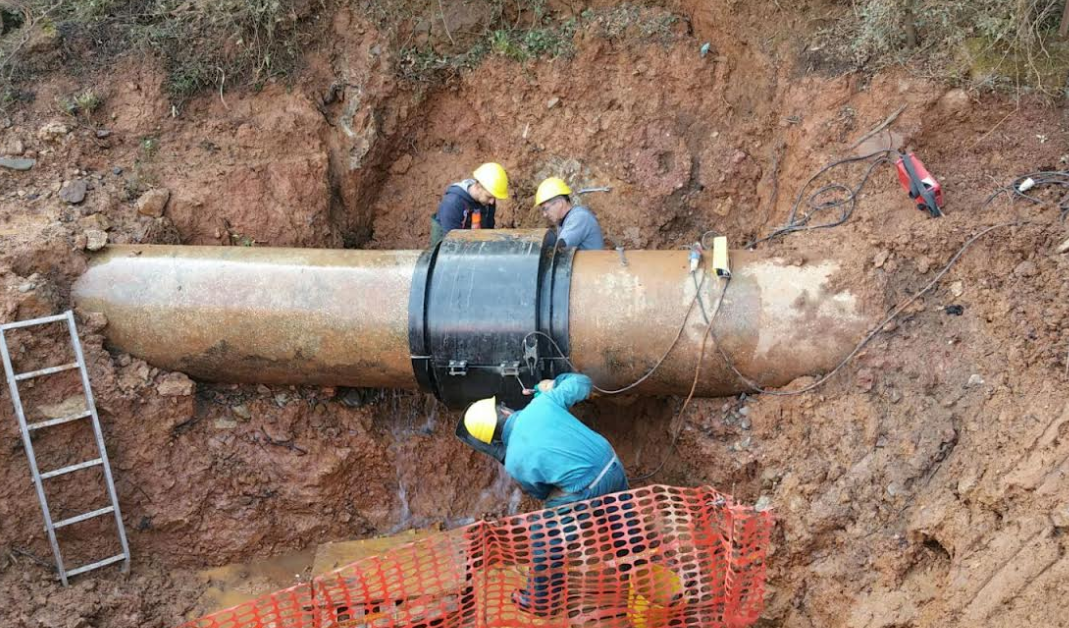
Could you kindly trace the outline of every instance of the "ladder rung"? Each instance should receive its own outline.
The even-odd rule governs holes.
[[[68,314],[62,314],[4,324],[0,326],[0,330],[5,331],[7,330],[39,325],[68,320]]]
[[[77,362],[73,362],[71,363],[47,368],[15,375],[15,380],[20,381],[36,377],[74,369],[79,367]]]
[[[91,411],[85,411],[78,414],[47,420],[27,425],[27,429],[31,431],[44,428],[62,424],[91,416]]]
[[[64,527],[106,514],[113,512],[115,507],[109,506],[93,511],[89,512],[73,517],[56,522],[52,526],[57,529]]]
[[[78,575],[85,572],[112,564],[127,559],[125,552],[73,570],[71,570],[66,572],[67,577]]]
[[[42,479],[47,479],[91,467],[101,465],[103,461],[99,458],[95,459],[62,468],[40,474]]]

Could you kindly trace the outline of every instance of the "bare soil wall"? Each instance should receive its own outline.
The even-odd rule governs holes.
[[[153,60],[129,57],[100,80],[108,97],[92,123],[58,115],[50,103],[87,79],[58,72],[36,85],[36,101],[10,113],[0,134],[2,151],[38,160],[29,172],[0,170],[0,321],[66,309],[70,284],[84,268],[86,231],[105,228],[111,241],[321,247],[422,248],[429,234],[428,219],[445,187],[486,159],[503,162],[512,177],[516,200],[502,205],[499,221],[505,226],[537,226],[542,219],[530,204],[536,182],[552,173],[613,190],[587,196],[613,247],[683,247],[711,228],[741,244],[782,224],[805,180],[898,108],[906,106],[893,128],[945,184],[949,215],[935,222],[912,208],[889,166],[876,170],[847,225],[766,245],[798,262],[830,252],[849,267],[838,280],[866,282],[885,310],[927,284],[970,235],[984,226],[1012,219],[1028,222],[984,236],[937,287],[886,328],[834,381],[797,398],[762,395],[698,401],[678,420],[679,399],[601,399],[577,411],[612,441],[633,474],[648,472],[674,450],[656,482],[711,485],[745,499],[769,501],[779,514],[763,626],[834,627],[1066,625],[1069,426],[1067,379],[1069,256],[1054,251],[1069,236],[1055,207],[983,202],[989,192],[1022,172],[1066,167],[1066,117],[1061,105],[951,89],[898,69],[867,78],[815,69],[807,42],[813,6],[785,10],[777,3],[687,3],[641,9],[632,23],[602,4],[576,33],[574,56],[521,62],[497,54],[440,87],[399,81],[390,40],[355,10],[332,8],[296,82],[202,96],[173,116]],[[20,626],[171,626],[196,607],[201,584],[193,570],[343,539],[531,507],[492,463],[461,447],[451,435],[457,418],[421,394],[371,390],[358,408],[343,405],[334,389],[216,385],[165,372],[103,346],[101,319],[82,323],[83,340],[135,559],[133,576],[91,575],[62,590],[30,556],[51,560],[6,389],[0,400],[0,624]],[[60,361],[62,334],[12,337],[13,354],[25,369]],[[39,439],[43,467],[65,465],[86,455],[75,425]],[[89,527],[65,536],[74,563],[109,551],[109,532]],[[93,503],[93,476],[56,486],[54,509],[71,514]],[[34,404],[59,404],[78,392],[74,380],[59,379],[27,391]],[[136,199],[150,187],[170,191],[162,217],[140,215]],[[854,167],[832,178],[855,185],[864,171]],[[88,192],[76,205],[65,200],[80,181]],[[641,27],[648,23],[668,24],[652,36]]]

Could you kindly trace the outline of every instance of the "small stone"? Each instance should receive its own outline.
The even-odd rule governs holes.
[[[111,135],[111,131],[106,129],[99,129],[95,132],[97,139],[105,139]]]
[[[964,286],[962,281],[956,281],[950,285],[950,290],[951,294],[955,297],[961,297],[964,292]]]
[[[27,293],[31,291],[36,288],[36,284],[32,282],[26,282],[18,286],[18,292],[23,293]]]
[[[280,406],[284,406],[287,402],[289,398],[285,393],[279,393],[274,396],[275,403]]]
[[[231,419],[225,418],[217,418],[214,422],[214,427],[217,429],[234,429],[238,427],[238,422]]]
[[[31,169],[36,163],[35,159],[22,158],[0,157],[0,167],[18,171],[25,171]]]
[[[77,179],[62,188],[59,193],[60,198],[70,204],[78,204],[85,200],[88,189],[87,183],[83,180]]]
[[[747,430],[751,429],[752,425],[751,420],[747,417],[742,417],[738,424],[741,430]]]
[[[561,98],[554,96],[547,101],[547,109],[552,109],[559,104]]]
[[[919,273],[925,274],[929,271],[931,262],[927,257],[922,255],[918,257],[915,261],[916,266]]]
[[[105,314],[101,312],[89,312],[82,317],[82,329],[92,333],[96,333],[104,329],[108,325],[108,320]]]
[[[103,231],[95,229],[90,229],[85,232],[86,239],[86,250],[93,251],[97,251],[105,247],[109,239],[107,233]]]
[[[5,155],[20,156],[25,152],[25,146],[21,140],[17,139],[14,139],[4,146],[3,151]]]
[[[137,209],[140,214],[153,217],[162,217],[166,206],[170,197],[170,190],[163,188],[151,190],[143,194],[137,201]]]
[[[241,404],[232,407],[231,410],[234,415],[241,419],[246,420],[250,420],[252,415],[251,412],[245,404]]]
[[[983,378],[978,374],[972,374],[965,385],[966,388],[970,388],[980,386],[985,383]]]
[[[398,174],[398,175],[407,173],[411,166],[413,161],[412,155],[407,153],[398,158],[391,166],[389,171],[393,174]]]
[[[157,384],[157,393],[162,396],[168,397],[181,396],[188,396],[193,394],[195,390],[195,384],[189,377],[182,373],[178,372],[172,372],[161,376]]]
[[[875,382],[875,374],[871,369],[863,368],[858,371],[856,378],[856,384],[862,391],[867,392],[871,391]]]
[[[901,489],[894,483],[889,483],[886,489],[888,496],[894,497],[901,493]]]
[[[122,174],[124,172],[123,168],[117,166],[112,168],[112,173],[117,176]]]
[[[1064,528],[1069,527],[1069,504],[1064,503],[1052,510],[1051,515],[1052,524],[1058,528]]]
[[[259,384],[258,386],[257,384],[257,391],[261,394],[270,394],[271,391],[269,387],[263,384]]]
[[[1067,252],[1069,252],[1069,238],[1057,247],[1056,251],[1059,255]]]
[[[740,408],[739,407],[738,413],[739,415],[744,416],[748,416],[750,412],[750,408],[745,406],[744,406]]]
[[[767,495],[761,495],[758,499],[754,506],[754,509],[759,512],[762,512],[770,510],[772,506],[772,500],[771,496]]]
[[[874,256],[873,263],[875,268],[881,268],[886,262],[890,255],[890,252],[886,250],[882,250]]]
[[[74,245],[77,250],[86,250],[88,243],[88,239],[85,233],[82,233],[75,236]]]
[[[38,130],[38,136],[41,140],[48,141],[55,141],[64,137],[71,131],[65,124],[58,122],[48,122]]]
[[[78,220],[79,225],[84,229],[96,229],[102,231],[108,231],[111,227],[110,221],[102,214],[98,213],[83,217]]]
[[[1014,270],[1015,275],[1023,277],[1032,277],[1039,274],[1039,270],[1035,263],[1030,260],[1026,260],[1017,265]]]

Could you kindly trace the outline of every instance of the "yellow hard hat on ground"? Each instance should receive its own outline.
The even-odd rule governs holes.
[[[491,443],[498,422],[496,396],[474,402],[467,409],[464,416],[464,425],[469,434],[478,440],[487,444]]]
[[[633,628],[646,628],[673,625],[679,621],[684,603],[682,597],[684,592],[681,580],[671,569],[658,564],[637,566],[629,575],[628,616]]]
[[[541,182],[537,189],[535,197],[535,207],[558,196],[566,195],[570,195],[572,192],[568,185],[559,177],[550,177]]]
[[[473,178],[485,188],[491,195],[500,200],[508,199],[508,178],[505,170],[500,164],[491,162],[483,164],[476,169],[473,174]]]

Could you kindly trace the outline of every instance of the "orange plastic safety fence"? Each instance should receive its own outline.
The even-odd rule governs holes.
[[[649,486],[570,505],[454,529],[357,562],[299,585],[185,624],[182,628],[489,628],[580,626],[652,628],[671,626],[715,627],[751,625],[762,611],[765,576],[765,556],[773,523],[772,514],[735,504],[730,497],[710,489]]]

